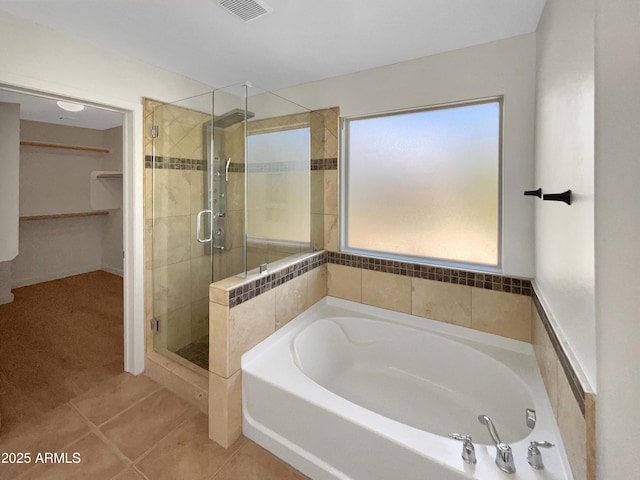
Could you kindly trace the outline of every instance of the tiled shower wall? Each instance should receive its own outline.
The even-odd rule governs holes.
[[[145,189],[145,310],[146,326],[154,315],[159,322],[159,333],[155,336],[147,330],[147,351],[152,351],[155,341],[155,349],[159,351],[169,350],[174,351],[207,334],[208,330],[208,290],[210,266],[203,245],[195,241],[195,221],[197,213],[203,208],[202,198],[204,159],[203,155],[202,124],[211,118],[206,114],[146,99],[144,103]],[[155,161],[153,155],[153,140],[150,134],[152,125],[157,125],[159,130],[155,145],[156,154]]]

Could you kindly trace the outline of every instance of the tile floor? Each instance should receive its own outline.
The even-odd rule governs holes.
[[[206,415],[143,375],[135,377],[126,372],[105,381],[59,407],[0,437],[0,452],[29,452],[31,464],[0,464],[0,479],[101,480],[294,480],[307,478],[253,442],[243,437],[226,450],[207,438],[208,423]],[[36,463],[39,455],[56,452],[59,459],[66,459],[68,463]]]

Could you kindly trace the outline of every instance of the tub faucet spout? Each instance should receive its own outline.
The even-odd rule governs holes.
[[[487,415],[480,415],[478,418],[481,424],[486,425],[493,441],[496,447],[496,457],[495,462],[498,467],[501,470],[507,473],[515,473],[516,469],[511,448],[507,443],[502,442],[492,421]]]

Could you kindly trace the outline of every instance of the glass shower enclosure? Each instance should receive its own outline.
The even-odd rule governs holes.
[[[149,241],[153,297],[153,350],[196,368],[208,369],[209,345],[209,284],[235,275],[241,278],[253,272],[268,269],[311,251],[310,214],[310,111],[288,100],[244,83],[170,103],[159,104],[153,109],[152,146],[152,214]]]

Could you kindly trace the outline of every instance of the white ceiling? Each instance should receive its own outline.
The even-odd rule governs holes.
[[[535,31],[546,0],[263,0],[274,9],[271,13],[245,23],[219,6],[216,0],[0,0],[0,10],[162,68],[175,72],[217,88],[249,80],[256,86],[269,91],[502,39]]]
[[[24,120],[30,120],[69,126],[87,128],[102,130],[122,125],[123,121],[123,113],[87,106],[81,112],[71,112],[63,110],[57,106],[55,99],[24,94],[0,89],[0,102],[9,103],[16,103],[20,104],[20,118]]]

